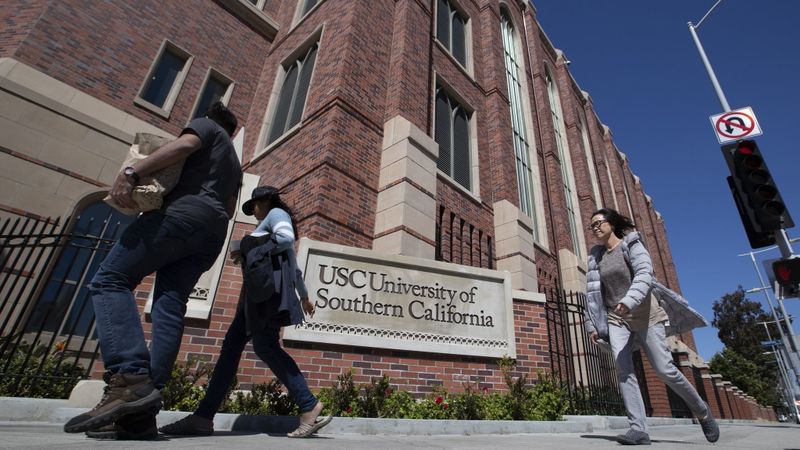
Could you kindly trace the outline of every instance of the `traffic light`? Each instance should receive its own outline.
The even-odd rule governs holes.
[[[748,223],[756,234],[767,234],[785,228],[792,228],[794,224],[767,167],[755,141],[751,140],[744,140],[735,143],[722,146],[722,150],[731,171],[734,187],[742,203],[742,208],[747,220],[743,216],[743,222]]]
[[[783,297],[797,297],[800,289],[800,257],[796,257],[789,259],[783,259],[773,262],[772,267],[775,278],[781,287],[783,292]]]
[[[751,248],[755,249],[773,245],[777,242],[772,232],[757,232],[746,210],[735,184],[733,177],[729,176],[727,179],[731,192],[750,244]]]

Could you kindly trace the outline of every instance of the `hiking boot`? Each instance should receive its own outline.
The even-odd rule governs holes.
[[[146,412],[130,414],[121,417],[111,424],[106,425],[98,429],[86,431],[86,436],[90,438],[102,440],[154,440],[158,438],[158,433],[155,415],[158,413],[158,409],[152,409]]]
[[[651,443],[650,439],[648,434],[644,432],[630,429],[623,435],[619,435],[616,437],[618,442],[623,445],[650,445]]]
[[[193,414],[192,414],[177,421],[159,428],[159,431],[164,434],[171,435],[200,436],[209,436],[213,434],[214,430],[212,420]]]
[[[139,412],[143,412],[155,407],[160,408],[162,399],[160,391],[156,389],[148,375],[139,375],[118,373],[111,376],[104,388],[104,395],[100,402],[90,411],[72,418],[64,426],[64,431],[70,433],[83,432],[99,428],[111,423],[125,415]]]
[[[716,421],[709,410],[707,416],[703,419],[698,418],[698,421],[705,436],[708,442],[715,443],[719,438],[720,433],[718,425]]]

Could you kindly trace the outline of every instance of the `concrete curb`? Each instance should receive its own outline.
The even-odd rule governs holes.
[[[626,429],[628,425],[627,417],[618,416],[564,416],[564,421],[488,421],[389,419],[337,417],[326,427],[320,431],[320,435],[344,435],[348,434],[371,435],[476,435],[509,434],[562,433],[586,433],[599,430]],[[71,407],[67,400],[0,397],[0,421],[19,423],[47,423],[58,426],[75,416],[90,409]],[[257,416],[234,414],[217,414],[214,421],[215,429],[245,432],[255,432],[271,434],[284,434],[298,427],[299,418],[286,416]],[[692,425],[693,419],[659,418],[648,418],[649,426]],[[156,416],[159,427],[176,421],[190,414],[189,412],[163,411]],[[721,420],[722,423],[748,423],[752,421],[730,420]]]

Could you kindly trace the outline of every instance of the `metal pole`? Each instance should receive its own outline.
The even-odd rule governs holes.
[[[777,312],[767,291],[769,289],[765,284],[755,259],[753,252],[750,252],[749,255],[755,269],[760,282],[760,286],[769,305],[771,311],[775,320],[781,337],[781,341],[785,343],[787,340],[780,322]],[[798,375],[797,369],[794,364],[794,361],[791,354],[787,354],[789,365],[796,379]],[[786,349],[788,353],[796,352],[794,339],[789,342],[790,347]]]
[[[696,30],[714,9],[720,4],[722,0],[717,1],[696,26],[691,22],[688,22],[688,27],[706,70],[716,93],[721,106],[724,112],[730,112],[731,109],[713,69],[696,32]],[[790,241],[784,228],[773,233],[776,243],[780,249],[783,258],[790,258],[794,256]]]
[[[688,27],[705,67],[709,77],[717,95],[724,112],[730,112],[731,109],[719,83],[712,67],[701,44],[696,32],[696,27],[690,22],[688,22]]]
[[[781,378],[783,387],[783,395],[788,406],[791,406],[797,418],[797,410],[793,392],[794,394],[793,384],[791,384],[783,359],[780,354],[780,350],[778,346],[772,345],[772,352],[776,360]],[[767,324],[772,322],[766,322],[759,322],[764,325],[767,336],[769,341],[772,341],[771,333],[769,331]]]

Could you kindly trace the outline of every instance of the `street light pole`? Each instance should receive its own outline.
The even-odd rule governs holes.
[[[700,41],[696,31],[704,21],[711,13],[723,0],[718,0],[708,11],[699,22],[696,26],[690,21],[688,24],[688,28],[699,53],[708,75],[716,93],[721,106],[724,112],[730,112],[731,109],[709,60]],[[786,259],[791,258],[795,256],[789,239],[785,229],[781,229],[773,233],[777,245],[780,249],[782,257]]]
[[[695,43],[701,58],[703,62],[709,77],[717,95],[724,112],[730,112],[731,109],[719,83],[714,71],[698,37],[696,30],[710,14],[723,0],[718,0],[706,14],[698,23],[696,27],[691,21],[688,24],[689,30]]]
[[[772,353],[775,357],[783,384],[784,389],[782,391],[788,406],[790,406],[795,415],[796,420],[800,420],[800,415],[798,411],[794,393],[795,389],[794,385],[790,380],[785,363],[784,359],[781,354],[781,350],[778,346],[772,345]],[[776,322],[770,321],[758,322],[764,325],[768,340],[772,341],[771,333],[769,331],[767,324]],[[780,323],[775,324],[780,328]]]

